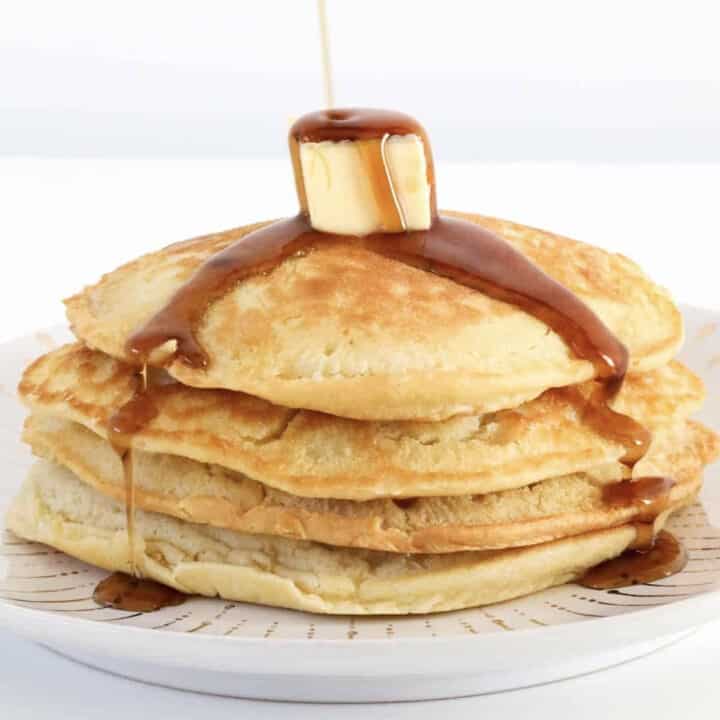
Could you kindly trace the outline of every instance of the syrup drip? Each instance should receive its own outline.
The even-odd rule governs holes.
[[[135,377],[136,386],[131,399],[116,411],[111,417],[108,424],[110,443],[122,462],[125,491],[126,524],[129,546],[131,575],[137,575],[135,559],[135,487],[133,469],[132,435],[140,430],[158,414],[147,385],[147,365],[142,372]]]
[[[616,507],[636,507],[636,537],[631,547],[621,555],[590,569],[578,582],[583,586],[598,589],[612,589],[650,582],[666,577],[681,571],[687,563],[687,554],[681,543],[670,533],[664,530],[655,535],[654,519],[668,508],[674,482],[671,478],[650,476],[620,482],[605,486],[603,490],[603,498],[606,504]]]
[[[145,427],[158,413],[151,390],[151,386],[148,380],[148,371],[146,365],[142,372],[135,377],[136,386],[130,400],[123,405],[110,417],[109,424],[112,445],[122,448],[129,448],[133,435]]]
[[[651,549],[655,542],[656,534],[654,518],[649,522],[640,522],[635,524],[636,536],[634,540],[629,547],[626,552],[635,550],[640,551],[646,551]]]
[[[395,193],[393,183],[388,181],[390,171],[386,161],[384,148],[388,135],[384,135],[380,140],[365,140],[357,142],[357,148],[364,165],[366,174],[369,178],[375,202],[380,212],[383,233],[399,233],[406,229],[404,218]]]
[[[613,410],[610,405],[622,387],[630,359],[626,348],[583,301],[540,269],[503,239],[471,222],[437,215],[433,160],[425,129],[409,116],[388,111],[351,109],[321,111],[304,116],[291,127],[289,143],[301,214],[256,230],[208,259],[185,284],[181,286],[162,309],[127,339],[127,350],[144,364],[154,350],[168,342],[176,343],[172,358],[198,369],[208,366],[208,359],[194,332],[210,305],[224,296],[238,283],[257,274],[270,272],[287,258],[337,244],[360,247],[449,279],[519,308],[539,319],[562,337],[576,356],[594,363],[598,386],[581,408],[582,420],[625,448],[623,461],[632,467],[647,451],[652,435],[636,421]],[[432,220],[431,228],[421,231],[382,233],[360,237],[317,232],[310,225],[299,148],[301,142],[356,140],[368,175],[371,179],[383,228],[397,231],[405,226],[383,151],[383,143],[390,135],[416,135],[424,145]],[[649,517],[668,505],[671,481],[642,477],[607,493],[608,504],[632,503],[638,506],[639,517]],[[121,437],[138,430],[152,413],[143,393],[118,412]],[[665,555],[648,552],[644,565]]]
[[[328,26],[326,4],[325,0],[317,0],[318,17],[321,42],[324,89],[326,106],[328,109],[334,107],[334,96],[330,46],[329,31]]]
[[[672,479],[665,477],[654,477],[650,476],[631,480],[626,480],[608,485],[603,488],[603,499],[606,504],[614,507],[623,506],[633,506],[637,508],[636,519],[641,522],[651,522],[668,507],[671,490],[675,483]]]
[[[149,382],[148,367],[144,366],[143,371],[134,378],[136,384],[132,397],[113,414],[108,423],[110,444],[121,459],[124,475],[126,522],[130,561],[130,574],[119,572],[114,573],[99,583],[94,590],[93,597],[98,604],[131,612],[149,612],[184,602],[185,597],[182,593],[151,580],[139,577],[136,561],[135,492],[132,440],[133,435],[143,429],[158,413],[154,395],[155,389],[165,383],[153,384]]]
[[[688,558],[684,546],[670,533],[663,530],[655,538],[650,548],[646,550],[630,550],[589,570],[578,582],[585,587],[596,589],[612,589],[656,581],[681,571],[686,565]]]
[[[175,606],[183,603],[186,598],[184,594],[172,588],[147,579],[142,579],[123,573],[115,572],[99,583],[94,590],[93,598],[99,605],[132,612],[152,612],[170,606]]]

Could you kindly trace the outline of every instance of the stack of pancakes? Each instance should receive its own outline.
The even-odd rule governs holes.
[[[105,569],[137,572],[185,592],[326,613],[419,613],[449,610],[501,601],[576,579],[590,568],[634,546],[641,523],[661,528],[670,512],[691,502],[700,490],[703,467],[719,453],[718,436],[688,417],[705,398],[701,381],[673,358],[682,341],[682,317],[668,296],[626,258],[538,230],[485,217],[461,215],[499,234],[587,303],[631,352],[631,371],[612,407],[644,424],[654,434],[649,453],[631,470],[621,462],[626,450],[614,435],[584,421],[585,402],[596,385],[592,363],[578,358],[557,334],[525,312],[441,277],[357,247],[332,246],[292,257],[270,272],[247,279],[210,304],[194,332],[209,359],[207,368],[193,368],[174,357],[172,341],[150,355],[148,373],[157,415],[131,435],[128,450],[119,453],[111,442],[110,419],[137,391],[139,366],[126,345],[129,335],[158,312],[201,263],[258,225],[176,244],[127,264],[67,301],[70,322],[79,341],[43,356],[26,369],[19,391],[30,412],[23,437],[40,458],[9,513],[9,527],[23,537],[43,542]],[[643,500],[618,505],[607,500],[607,486],[647,475],[674,479],[667,505],[650,514]],[[135,538],[131,549],[126,526],[127,478],[133,480]]]

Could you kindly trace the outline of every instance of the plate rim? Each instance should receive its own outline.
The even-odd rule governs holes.
[[[351,674],[361,663],[364,675],[386,675],[401,666],[406,674],[428,674],[427,654],[418,650],[432,650],[433,664],[442,664],[442,673],[473,674],[467,663],[476,651],[483,655],[483,672],[518,669],[517,650],[522,649],[522,661],[525,666],[553,662],[553,656],[564,657],[569,644],[577,655],[596,654],[617,648],[697,628],[720,617],[720,591],[720,587],[682,600],[617,615],[549,626],[444,638],[400,638],[312,639],[298,638],[268,639],[257,637],[198,635],[169,631],[162,632],[162,642],[157,643],[158,631],[143,627],[114,625],[73,617],[60,617],[53,613],[19,606],[0,599],[0,626],[51,647],[58,641],[95,652],[136,659],[140,650],[155,649],[142,659],[184,668],[197,667],[219,671],[246,671],[251,660],[253,671],[289,675],[301,675],[313,672],[341,676]],[[304,656],[302,666],[298,666],[298,650],[313,647],[313,653]],[[541,635],[542,643],[531,641]],[[39,613],[44,622],[37,623]]]

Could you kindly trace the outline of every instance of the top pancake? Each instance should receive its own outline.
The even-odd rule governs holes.
[[[525,312],[448,280],[359,248],[329,247],[290,258],[271,272],[242,282],[209,307],[195,334],[210,359],[208,369],[193,369],[178,361],[167,362],[167,371],[185,385],[242,391],[288,407],[311,409],[355,419],[441,419],[462,413],[485,412],[514,407],[550,388],[578,383],[594,377],[592,364],[576,358],[560,337]],[[682,342],[682,319],[669,297],[626,258],[562,237],[513,223],[480,216],[452,213],[500,234],[546,272],[582,298],[629,348],[632,372],[654,369],[669,360]],[[176,244],[128,263],[65,302],[75,334],[89,345],[120,359],[132,360],[124,347],[129,336],[158,311],[204,260],[260,226],[253,225]],[[170,357],[173,343],[168,343],[151,357],[152,364],[163,365]]]

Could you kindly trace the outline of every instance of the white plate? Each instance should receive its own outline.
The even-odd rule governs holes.
[[[592,591],[572,584],[522,599],[485,608],[431,616],[367,618],[328,617],[209,599],[192,599],[181,606],[143,615],[96,607],[91,597],[95,582],[106,574],[46,547],[24,542],[5,531],[0,550],[0,625],[77,660],[131,678],[185,689],[244,697],[307,701],[376,701],[445,698],[520,687],[578,675],[641,656],[674,641],[720,615],[720,530],[720,493],[718,468],[708,470],[702,502],[677,516],[670,525],[689,547],[691,560],[683,573],[653,584],[617,591]],[[13,394],[21,369],[34,357],[70,337],[65,329],[34,335],[1,347],[3,362],[0,372],[0,450],[4,472],[0,481],[0,511],[17,489],[31,460],[29,452],[18,440],[23,413]],[[720,314],[693,308],[686,308],[687,342],[682,358],[706,380],[709,400],[700,418],[720,429]]]

